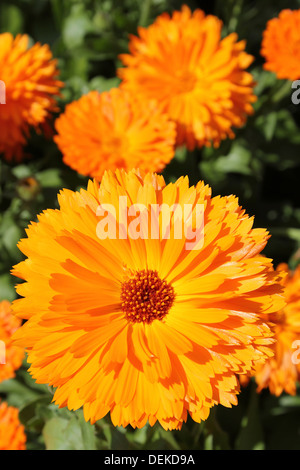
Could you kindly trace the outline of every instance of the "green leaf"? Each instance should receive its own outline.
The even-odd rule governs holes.
[[[39,416],[39,409],[41,405],[45,405],[46,407],[51,404],[51,397],[46,395],[42,396],[39,396],[22,407],[20,407],[19,416],[21,422],[28,428],[36,429],[36,422],[42,422]]]
[[[0,384],[0,393],[5,394],[6,396],[6,401],[10,404],[19,408],[26,407],[31,403],[37,401],[35,400],[40,400],[41,396],[38,392],[21,383],[15,378],[4,381]],[[45,399],[45,395],[43,398],[45,400],[51,401],[51,399],[48,395]]]
[[[15,262],[19,261],[22,257],[22,254],[21,254],[19,249],[18,249],[17,245],[20,240],[24,235],[24,230],[14,224],[11,224],[4,232],[2,235],[2,241],[3,245],[6,249],[11,257]]]
[[[61,174],[61,170],[57,168],[52,168],[40,172],[36,174],[36,178],[43,188],[62,188],[63,184],[63,182]]]
[[[180,446],[174,437],[176,436],[168,431],[163,430],[165,429],[159,429],[159,436],[162,441],[165,441],[166,447],[168,449],[180,450]]]
[[[213,167],[214,171],[219,172],[224,174],[229,173],[239,173],[245,175],[249,175],[253,174],[253,170],[251,166],[252,160],[252,156],[251,152],[247,147],[247,143],[242,140],[236,140],[232,145],[227,155],[222,155],[218,157],[214,162],[213,158],[211,164]],[[208,164],[210,162],[205,162]]]
[[[131,445],[127,438],[127,434],[125,429],[120,427],[121,428],[116,427],[118,428],[113,428],[111,432],[112,436],[111,445],[111,449],[118,450],[127,450],[133,447]]]
[[[16,166],[12,169],[12,173],[16,178],[20,179],[25,178],[32,176],[32,172],[31,168],[27,165],[23,164],[21,164]]]
[[[45,425],[42,431],[42,434],[44,438],[46,450],[84,450],[84,445],[82,437],[82,433],[80,425],[78,420],[75,414],[69,420],[59,417],[55,417],[49,420]]]
[[[279,403],[280,407],[289,409],[294,408],[300,410],[300,396],[298,395],[292,396],[288,395],[284,395],[279,398]]]
[[[105,92],[103,91],[108,91],[112,88],[116,88],[118,87],[120,83],[120,79],[117,77],[115,77],[107,79],[101,76],[97,77],[95,77],[90,81],[89,85],[89,89],[92,90],[96,90],[100,93]]]
[[[79,420],[82,436],[83,445],[85,450],[96,450],[97,446],[96,447],[95,426],[85,420],[84,415],[82,410],[79,410],[77,413]]]
[[[87,33],[93,30],[93,25],[90,19],[88,12],[83,5],[78,4],[73,6],[71,14],[66,19],[64,23],[62,34],[63,38],[65,44],[68,49],[74,49],[82,44]]]
[[[174,157],[178,162],[183,163],[184,163],[187,157],[187,148],[185,146],[181,146],[176,148]]]
[[[265,137],[267,141],[271,141],[274,135],[277,123],[277,120],[278,116],[277,112],[271,112],[266,116],[265,121],[263,124],[262,128],[264,131]]]
[[[56,408],[56,416],[51,417],[44,426],[42,432],[47,450],[97,450],[97,444],[95,430],[95,426],[85,421],[82,410],[74,412],[67,410],[61,410]],[[43,410],[44,416],[45,416],[45,410]]]
[[[0,301],[3,300],[13,301],[16,297],[16,293],[13,282],[12,277],[9,273],[5,273],[0,275]]]
[[[24,24],[24,18],[21,10],[17,6],[11,5],[2,5],[1,8],[1,32],[11,32],[14,36],[22,32]]]

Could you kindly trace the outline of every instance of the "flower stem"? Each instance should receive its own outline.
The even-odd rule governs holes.
[[[292,82],[288,80],[284,80],[280,85],[278,89],[276,89],[273,95],[272,99],[274,103],[276,103],[280,101],[284,98],[289,94],[291,95],[292,93]]]
[[[140,16],[139,21],[139,26],[140,26],[144,27],[148,25],[149,18],[152,2],[152,0],[144,0],[144,2],[142,3]]]
[[[79,418],[80,428],[81,428],[82,438],[85,450],[96,450],[95,428],[90,422],[86,422],[82,410],[79,410],[78,414]]]

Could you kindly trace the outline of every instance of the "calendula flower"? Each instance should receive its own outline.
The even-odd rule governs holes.
[[[48,383],[55,388],[54,403],[73,409],[83,407],[85,418],[93,423],[109,412],[114,425],[141,427],[148,421],[152,425],[158,420],[165,429],[179,429],[189,414],[197,422],[206,419],[212,406],[219,403],[229,407],[236,403],[239,386],[236,375],[253,369],[255,362],[269,357],[272,332],[261,316],[277,311],[283,304],[279,274],[274,272],[271,260],[260,254],[269,237],[265,229],[253,228],[253,219],[247,216],[235,196],[212,197],[210,187],[201,182],[191,188],[187,177],[180,178],[174,183],[167,184],[162,176],[150,173],[142,175],[138,170],[106,172],[100,183],[90,181],[86,190],[75,192],[64,190],[59,194],[59,210],[47,210],[27,229],[27,238],[20,240],[19,248],[27,258],[13,268],[13,274],[26,281],[16,287],[21,298],[14,301],[14,313],[27,321],[14,335],[15,344],[27,347],[31,375],[39,383]]]
[[[101,93],[93,91],[67,106],[66,111],[56,120],[56,127],[58,134],[55,140],[63,155],[63,161],[73,169],[81,174],[100,179],[106,169],[124,168],[128,169],[139,168],[143,170],[160,172],[174,156],[175,130],[173,123],[168,118],[154,103],[141,101],[134,94],[115,88],[109,91]]]
[[[300,40],[300,10],[293,10],[285,9],[280,12],[279,17],[269,20],[263,33],[263,38],[261,48],[261,53],[265,60],[264,69],[275,73],[278,79],[284,79],[295,80],[300,78],[300,52],[299,48]]]
[[[221,37],[222,23],[216,16],[208,15],[198,9],[193,12],[185,5],[180,11],[175,11],[171,18],[166,12],[158,17],[154,23],[147,28],[138,28],[138,37],[131,35],[128,53],[120,56],[124,66],[117,71],[122,81],[121,86],[148,99],[156,99],[177,125],[177,145],[185,144],[191,150],[198,146],[218,146],[221,140],[234,137],[233,127],[239,128],[244,124],[248,115],[253,113],[252,104],[256,99],[253,93],[254,83],[252,75],[246,71],[254,58],[245,52],[245,41],[238,41],[237,35],[233,33],[223,39]]]
[[[0,78],[5,87],[6,104],[0,105],[0,151],[7,160],[21,160],[23,155],[23,148],[27,141],[30,129],[38,130],[49,125],[48,120],[50,113],[56,111],[56,98],[63,83],[57,80],[58,71],[56,62],[53,58],[49,46],[37,43],[29,48],[29,37],[25,35],[19,35],[15,38],[9,33],[2,33],[0,37]]]
[[[19,420],[19,412],[17,408],[10,406],[8,406],[6,402],[0,402],[0,450],[26,450],[26,440],[27,440],[24,427]]]
[[[300,340],[300,266],[293,272],[289,269],[287,264],[283,263],[277,267],[277,271],[286,273],[283,283],[285,290],[285,298],[286,304],[283,309],[270,315],[270,320],[273,324],[275,342],[273,346],[274,356],[267,360],[264,364],[260,365],[256,368],[255,377],[258,392],[262,391],[264,388],[268,388],[271,393],[278,396],[285,392],[291,395],[296,395],[296,387],[300,377]]]
[[[24,356],[24,349],[16,346],[12,344],[12,335],[21,325],[21,320],[13,315],[11,311],[11,303],[5,300],[0,302],[0,382],[15,377],[15,371],[21,367]]]

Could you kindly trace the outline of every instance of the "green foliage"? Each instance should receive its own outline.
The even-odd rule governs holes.
[[[263,29],[267,21],[285,8],[300,8],[300,0],[267,0],[261,1],[239,0],[209,2],[209,8],[201,1],[186,1],[191,8],[199,7],[220,17],[224,23],[224,36],[235,30],[240,39],[247,39],[247,51],[256,57],[251,70],[257,82],[255,112],[244,127],[236,132],[236,139],[224,141],[218,149],[206,148],[189,154],[185,149],[178,149],[175,157],[163,174],[170,181],[188,173],[192,184],[201,179],[212,186],[213,194],[235,194],[250,215],[255,215],[255,226],[267,228],[272,236],[264,253],[276,263],[284,261],[295,267],[300,260],[300,107],[291,103],[291,83],[285,80],[277,80],[274,74],[263,71],[260,50]],[[81,410],[73,412],[60,408],[52,402],[53,392],[49,387],[36,384],[27,371],[25,363],[13,379],[0,383],[0,397],[20,409],[20,418],[26,429],[29,449],[93,449],[274,449],[300,449],[300,395],[275,397],[266,392],[257,395],[253,382],[240,393],[238,406],[228,409],[220,406],[213,410],[207,422],[198,424],[189,419],[181,431],[167,432],[158,425],[138,430],[115,428],[107,417],[92,425],[86,423]],[[128,49],[128,35],[136,33],[138,25],[148,25],[162,12],[180,8],[182,2],[175,0],[123,0],[1,0],[0,32],[27,33],[33,42],[48,43],[58,61],[65,85],[59,104],[62,111],[66,104],[91,90],[105,91],[120,84],[115,72],[119,63],[118,55]],[[75,189],[86,185],[86,179],[65,166],[54,143],[40,135],[32,134],[26,150],[33,156],[26,164],[9,164],[0,160],[0,299],[15,300],[15,281],[10,274],[11,268],[23,258],[16,244],[25,234],[26,227],[44,209],[57,207],[57,193],[63,188]],[[28,178],[33,178],[34,186],[28,184]]]

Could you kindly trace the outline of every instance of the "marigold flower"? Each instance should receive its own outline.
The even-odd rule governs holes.
[[[59,94],[59,90],[62,84],[57,78],[58,73],[56,61],[52,59],[52,54],[48,45],[35,44],[29,48],[29,37],[25,35],[19,35],[15,38],[9,33],[2,33],[0,37],[0,79],[5,85],[6,104],[0,105],[0,154],[3,153],[6,160],[21,160],[23,155],[23,149],[25,145],[31,128],[38,130],[42,126],[47,126],[50,113],[56,111],[56,102],[54,97]]]
[[[5,401],[0,404],[0,450],[26,450],[26,440],[27,440],[25,432],[24,427],[19,420],[19,412],[17,408],[10,406],[9,407]]]
[[[260,254],[269,239],[265,229],[252,228],[254,219],[247,216],[235,196],[211,197],[211,189],[202,182],[190,188],[187,176],[167,185],[161,175],[131,171],[105,172],[101,183],[90,181],[86,190],[75,192],[64,190],[59,195],[60,210],[46,210],[27,230],[27,238],[20,240],[19,248],[28,258],[13,268],[13,274],[26,281],[16,287],[21,298],[13,302],[14,313],[28,321],[14,334],[15,343],[27,348],[31,374],[38,383],[47,383],[55,387],[54,403],[73,409],[83,407],[85,418],[93,423],[109,412],[114,425],[141,427],[148,421],[152,426],[157,420],[166,429],[179,429],[189,413],[195,421],[205,420],[212,406],[219,403],[229,407],[236,403],[239,386],[236,375],[253,369],[257,360],[265,360],[270,356],[271,331],[267,323],[261,320],[261,315],[277,311],[283,304],[279,273],[275,273],[270,260]],[[181,239],[177,231],[180,212],[187,208]],[[111,229],[105,237],[98,226],[106,220]],[[193,239],[192,229],[199,243],[192,249],[187,249],[186,243]],[[134,216],[131,207],[139,207],[140,215]],[[196,217],[201,208],[203,216],[198,224]],[[138,238],[131,227],[138,226]],[[146,234],[150,224],[154,231]],[[159,209],[151,220],[148,216]],[[114,222],[119,230],[113,233]]]
[[[154,23],[147,28],[140,27],[138,31],[139,37],[131,36],[129,47],[129,54],[122,54],[120,57],[125,67],[119,69],[118,73],[122,81],[121,86],[141,95],[146,99],[156,99],[177,125],[177,145],[185,144],[191,150],[198,146],[218,145],[222,139],[234,137],[233,127],[239,128],[244,124],[248,115],[253,113],[252,104],[256,98],[253,93],[254,83],[252,75],[244,70],[253,62],[253,57],[245,52],[245,41],[237,41],[237,35],[233,33],[221,40],[222,23],[216,16],[208,15],[198,9],[193,12],[184,5],[181,10],[173,13],[172,17],[165,13],[158,17]]]
[[[284,79],[295,80],[300,78],[300,52],[299,48],[300,40],[300,10],[293,10],[285,9],[280,12],[279,17],[269,20],[263,33],[263,38],[261,48],[261,54],[265,59],[264,69],[275,73],[278,79]]]
[[[271,347],[274,351],[274,356],[270,358],[263,364],[256,367],[255,378],[257,385],[257,391],[261,392],[263,388],[268,388],[271,394],[278,396],[285,392],[291,395],[296,395],[296,386],[300,378],[300,340],[300,266],[293,272],[289,269],[287,264],[283,263],[277,267],[277,271],[286,273],[283,283],[285,290],[285,298],[286,304],[283,309],[270,315],[270,321],[273,325],[275,344]]]
[[[128,170],[134,168],[139,168],[143,170],[160,172],[174,156],[175,132],[174,124],[153,103],[141,101],[129,93],[118,88],[102,93],[93,91],[67,106],[66,111],[57,120],[55,125],[58,133],[55,140],[63,155],[64,162],[79,173],[100,179],[106,169],[124,168]]]
[[[16,346],[12,344],[12,335],[21,325],[21,320],[13,315],[11,311],[11,303],[5,300],[0,302],[0,382],[15,377],[15,371],[21,367],[24,357],[24,349]]]

